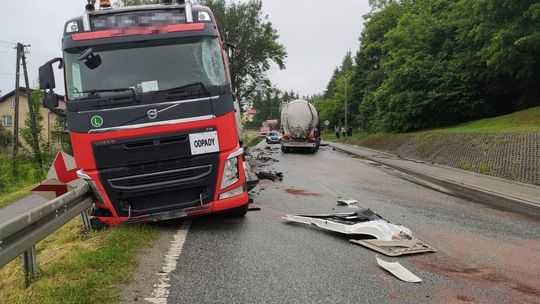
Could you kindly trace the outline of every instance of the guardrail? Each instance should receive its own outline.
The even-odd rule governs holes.
[[[4,266],[17,257],[23,254],[23,263],[25,278],[25,283],[27,287],[32,280],[37,278],[37,269],[35,251],[35,244],[42,240],[49,235],[70,221],[79,214],[81,214],[85,231],[89,231],[91,228],[89,219],[86,210],[91,207],[93,200],[88,184],[84,184],[48,202],[43,205],[31,210],[4,223],[0,223],[0,268]]]

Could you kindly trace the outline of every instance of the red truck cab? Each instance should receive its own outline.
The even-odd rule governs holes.
[[[43,105],[66,117],[76,162],[80,170],[78,175],[89,183],[95,195],[94,221],[107,224],[145,222],[199,215],[228,210],[238,215],[244,215],[247,210],[248,198],[243,163],[244,158],[238,127],[237,102],[231,89],[227,55],[212,12],[208,7],[179,1],[178,3],[119,8],[101,7],[98,11],[89,4],[83,16],[66,21],[62,42],[63,58],[52,59],[40,68],[40,88],[44,90]],[[66,98],[64,111],[57,108],[59,103],[54,94],[54,76],[52,65],[59,61],[64,73]]]

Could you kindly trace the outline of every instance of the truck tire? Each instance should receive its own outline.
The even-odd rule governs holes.
[[[287,153],[288,151],[287,147],[281,146],[281,150],[283,153]]]
[[[225,214],[230,217],[235,217],[239,218],[243,217],[247,214],[249,206],[249,203],[246,203],[245,205],[232,209]]]

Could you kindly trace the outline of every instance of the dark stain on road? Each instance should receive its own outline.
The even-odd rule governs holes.
[[[299,189],[288,188],[284,190],[286,192],[293,195],[300,196],[321,196],[321,194],[320,193],[310,192],[305,191],[307,190]]]
[[[495,284],[509,287],[523,294],[534,296],[540,296],[540,290],[528,285],[526,285],[511,278],[499,272],[495,269],[487,267],[480,268],[468,267],[464,267],[458,262],[450,262],[445,260],[427,261],[416,260],[412,262],[422,270],[438,274],[457,280],[464,280],[482,285],[487,284]],[[462,295],[458,294],[457,297],[460,301],[471,302],[471,300],[467,300],[468,297],[460,298]]]
[[[474,302],[475,300],[475,298],[473,297],[461,294],[458,294],[456,297],[458,300],[466,302]]]

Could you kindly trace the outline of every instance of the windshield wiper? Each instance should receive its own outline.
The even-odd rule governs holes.
[[[97,98],[102,97],[97,93],[108,92],[118,92],[131,91],[132,95],[136,101],[139,101],[139,98],[134,88],[112,88],[108,89],[98,89],[79,91],[75,93],[86,93],[90,95],[80,99],[84,99]]]
[[[194,87],[200,87],[205,94],[210,95],[210,94],[205,85],[201,82],[196,82],[192,83],[180,86],[162,90],[155,92],[165,92],[168,94],[173,94],[177,92],[183,92],[183,90]]]

